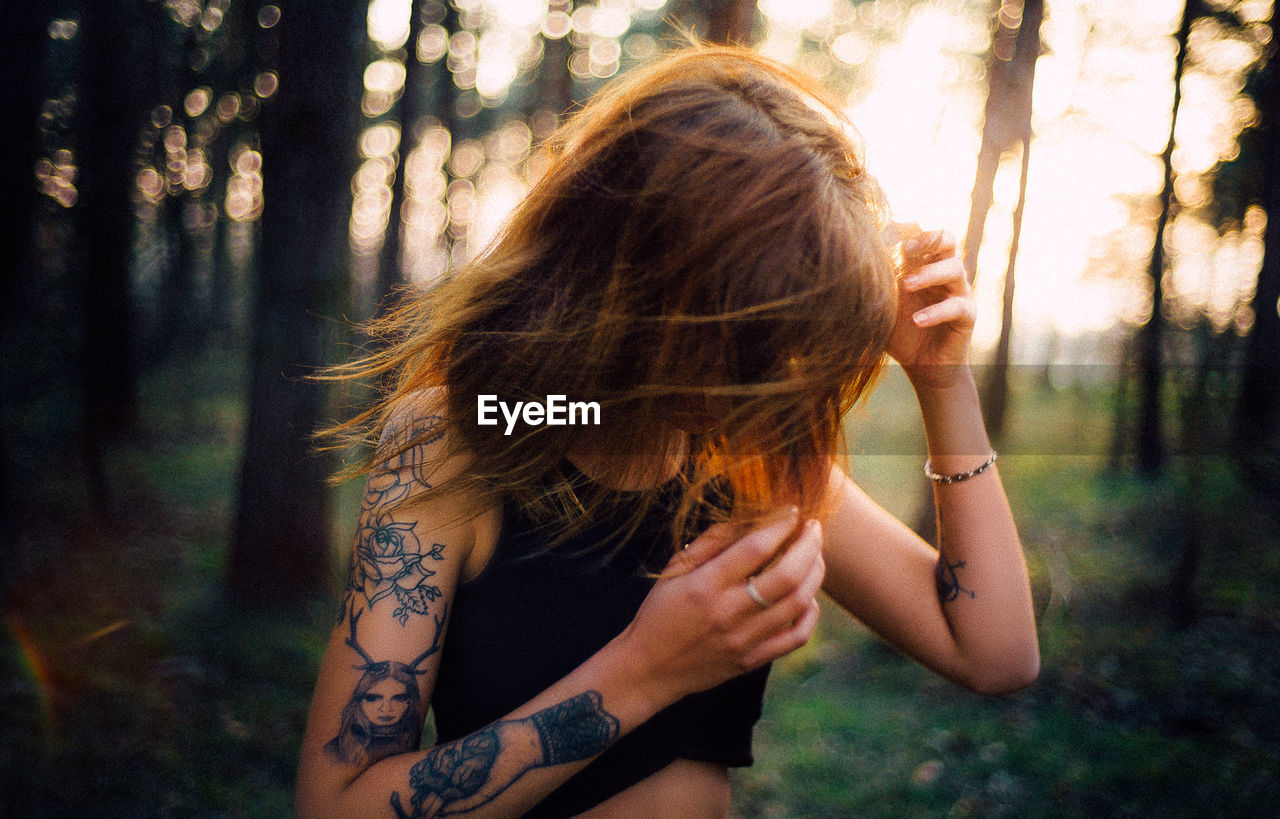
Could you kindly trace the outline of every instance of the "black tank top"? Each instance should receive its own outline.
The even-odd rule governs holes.
[[[439,743],[460,738],[504,716],[569,673],[627,627],[654,582],[647,574],[661,570],[670,552],[670,512],[656,507],[612,559],[601,559],[618,527],[618,518],[598,521],[549,553],[531,521],[513,504],[507,504],[494,554],[480,574],[457,588],[432,703]],[[681,758],[738,766],[750,765],[752,728],[760,716],[768,665],[709,690],[685,697],[626,735],[526,814],[532,817],[568,817],[589,809]],[[566,473],[574,482],[588,479],[566,465]]]

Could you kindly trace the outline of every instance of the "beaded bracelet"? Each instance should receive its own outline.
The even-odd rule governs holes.
[[[946,484],[958,483],[969,479],[985,471],[995,463],[997,454],[993,449],[989,458],[983,464],[969,471],[951,474],[941,474],[934,472],[929,459],[927,458],[924,465],[924,473],[927,478],[935,483]]]

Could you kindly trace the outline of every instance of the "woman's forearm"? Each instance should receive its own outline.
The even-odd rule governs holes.
[[[1014,689],[1028,684],[1038,674],[1039,658],[1030,588],[1022,548],[997,469],[993,465],[970,478],[952,483],[934,482],[939,536],[936,576],[940,604],[974,688],[992,693]],[[948,378],[913,379],[924,421],[932,472],[944,475],[966,473],[985,464],[992,452],[981,414],[977,390],[968,367],[959,367]]]
[[[426,750],[389,757],[377,762],[336,793],[300,793],[299,815],[322,817],[425,817],[441,815],[494,816],[519,815],[552,791],[618,739],[661,709],[673,695],[628,666],[626,651],[611,643],[573,672],[506,717],[461,738]]]

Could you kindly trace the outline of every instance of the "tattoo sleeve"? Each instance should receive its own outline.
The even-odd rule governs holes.
[[[388,429],[385,442],[394,450],[412,443],[412,447],[399,452],[377,466],[369,478],[361,506],[352,558],[338,623],[354,612],[361,599],[366,609],[385,598],[393,598],[397,605],[392,614],[404,626],[411,615],[427,615],[430,603],[441,596],[441,588],[428,580],[436,574],[429,564],[443,559],[444,544],[433,542],[427,547],[416,530],[417,522],[395,516],[395,510],[415,492],[431,488],[426,479],[424,448],[440,439],[441,434],[433,434],[441,422],[438,415]]]
[[[589,690],[522,719],[499,721],[459,740],[437,747],[410,770],[410,810],[406,812],[399,792],[393,792],[390,803],[399,819],[418,819],[470,810],[496,799],[529,770],[588,759],[606,749],[619,735],[619,721],[603,708],[600,692]]]

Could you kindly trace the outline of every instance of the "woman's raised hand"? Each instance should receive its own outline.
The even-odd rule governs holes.
[[[619,640],[630,652],[636,671],[672,699],[706,689],[790,653],[807,642],[817,622],[818,608],[815,598],[825,576],[820,523],[812,520],[798,526],[798,512],[793,508],[777,520],[742,534],[728,526],[713,527],[672,560]]]
[[[946,231],[920,232],[915,225],[901,225],[899,231],[905,238],[901,244],[902,266],[898,284],[898,313],[887,351],[901,365],[914,382],[944,385],[966,366],[976,313],[973,294],[961,261],[957,256],[955,238]]]

